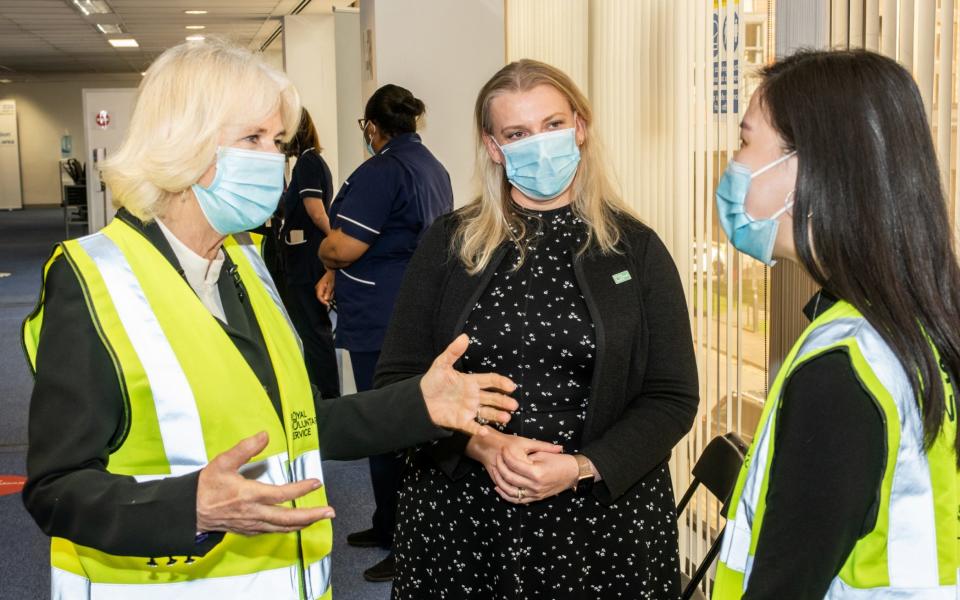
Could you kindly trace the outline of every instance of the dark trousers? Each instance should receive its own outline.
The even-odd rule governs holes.
[[[321,397],[325,399],[334,398],[340,396],[339,374],[330,318],[325,307],[316,298],[314,285],[287,284],[286,293],[286,305],[294,326],[303,344],[305,362],[311,383],[320,391]]]
[[[394,529],[396,524],[397,501],[404,462],[401,455],[397,453],[390,453],[369,457],[371,478],[376,506],[372,520],[373,528],[384,548],[392,547]],[[358,392],[373,389],[373,376],[380,352],[350,352],[350,357]]]

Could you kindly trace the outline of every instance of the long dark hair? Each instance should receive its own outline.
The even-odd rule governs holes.
[[[867,51],[801,51],[764,69],[760,100],[771,123],[791,150],[797,150],[798,164],[793,231],[799,259],[816,282],[858,309],[895,352],[909,378],[922,414],[925,446],[929,450],[942,427],[947,402],[941,381],[941,367],[955,383],[960,375],[960,271],[953,248],[953,238],[931,134],[920,94],[910,74],[892,59]],[[960,437],[954,442],[960,462]],[[930,344],[941,354],[939,362]]]
[[[424,103],[405,88],[392,84],[387,84],[375,91],[367,102],[364,115],[366,119],[374,122],[382,134],[391,137],[405,133],[411,133],[416,132],[418,119],[425,113],[426,109]]]
[[[317,153],[321,153],[323,149],[320,145],[319,135],[310,115],[306,109],[302,108],[300,122],[296,133],[290,141],[286,144],[285,152],[287,156],[298,157],[305,151],[311,148],[315,149]]]

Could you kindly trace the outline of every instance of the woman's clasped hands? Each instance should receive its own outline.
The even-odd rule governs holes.
[[[577,462],[573,455],[563,453],[563,448],[555,444],[491,430],[488,435],[471,437],[466,449],[466,454],[481,463],[495,485],[495,490],[505,501],[515,504],[527,504],[548,498],[574,487],[578,478],[579,470]]]

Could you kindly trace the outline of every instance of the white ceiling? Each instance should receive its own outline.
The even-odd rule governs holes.
[[[165,49],[183,41],[190,34],[209,34],[227,37],[242,45],[257,49],[277,30],[281,17],[289,14],[302,4],[302,0],[106,0],[115,14],[85,16],[68,0],[0,0],[0,78],[16,81],[52,78],[58,75],[85,73],[140,73]],[[98,23],[120,23],[127,33],[107,36],[99,32],[94,25]],[[140,48],[114,48],[106,41],[112,37],[134,37]],[[329,10],[331,0],[313,0],[306,6],[305,13]],[[208,10],[207,15],[186,15],[184,10]],[[186,25],[205,25],[202,31],[186,30]],[[338,6],[351,5],[351,0],[334,0]]]

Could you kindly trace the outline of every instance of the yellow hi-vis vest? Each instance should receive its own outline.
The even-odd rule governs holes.
[[[960,598],[958,579],[960,560],[958,513],[960,493],[953,441],[957,431],[954,389],[947,374],[942,374],[947,406],[944,425],[929,452],[924,451],[922,419],[906,371],[887,343],[851,304],[840,301],[813,321],[792,349],[773,384],[754,439],[743,466],[730,503],[730,510],[721,548],[713,599],[740,599],[750,579],[756,548],[763,522],[770,469],[774,455],[778,415],[784,381],[803,364],[833,349],[847,350],[857,376],[881,411],[886,431],[885,466],[879,496],[879,510],[874,529],[858,541],[826,594],[827,599],[951,599]]]
[[[242,236],[225,240],[224,248],[234,262],[263,335],[280,390],[283,417],[282,422],[260,381],[215,319],[172,265],[140,232],[116,218],[106,228],[93,235],[60,244],[45,267],[44,277],[56,257],[62,254],[78,276],[94,324],[113,361],[127,406],[126,436],[109,458],[107,471],[144,481],[195,472],[242,439],[265,429],[269,435],[268,447],[240,470],[244,476],[274,485],[322,476],[313,398],[299,342],[257,250]],[[331,524],[325,519],[297,533],[244,536],[229,533],[204,557],[136,557],[111,555],[58,538],[51,540],[52,597],[56,599],[192,599],[239,598],[280,600],[331,599],[330,574]],[[24,322],[24,343],[30,363],[35,368],[44,304],[43,291],[37,309]],[[286,506],[314,507],[328,504],[322,488]]]

